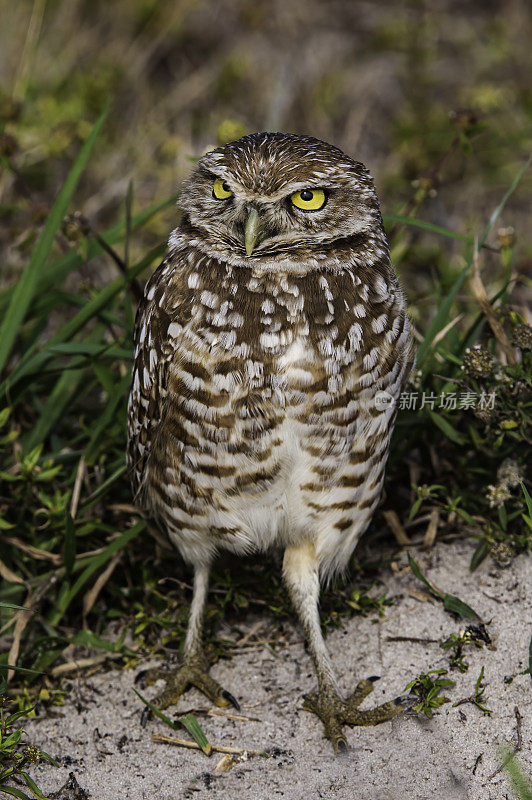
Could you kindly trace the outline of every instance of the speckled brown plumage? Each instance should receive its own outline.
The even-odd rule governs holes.
[[[309,137],[280,134],[254,134],[203,156],[181,197],[182,222],[170,237],[168,256],[149,281],[137,318],[135,363],[129,410],[129,463],[136,502],[194,566],[197,579],[185,651],[193,661],[201,651],[201,619],[210,563],[220,548],[240,553],[277,546],[285,548],[284,577],[306,632],[317,669],[321,696],[337,691],[316,616],[320,580],[344,569],[378,502],[395,414],[395,402],[412,365],[412,347],[403,296],[391,267],[378,204],[370,176],[363,166],[332,146]],[[291,200],[295,192],[324,190],[326,202],[317,210],[300,210]],[[328,735],[339,747],[342,721],[330,722],[334,702],[321,715]],[[231,194],[220,201],[214,196],[212,183],[218,178]],[[253,251],[248,255],[251,215],[253,219]],[[221,687],[210,696],[222,703]]]

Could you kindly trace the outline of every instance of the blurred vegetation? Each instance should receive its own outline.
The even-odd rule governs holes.
[[[0,240],[2,275],[0,298],[0,603],[21,603],[32,612],[3,608],[2,662],[47,672],[54,680],[67,673],[74,654],[87,653],[87,669],[107,658],[126,663],[148,653],[170,654],[181,646],[188,613],[190,577],[176,553],[153,540],[134,511],[124,470],[125,416],[137,290],[160,261],[170,229],[176,225],[175,192],[199,155],[211,146],[262,128],[304,132],[329,140],[366,163],[375,176],[395,264],[406,290],[419,341],[418,369],[407,392],[418,396],[418,407],[401,409],[388,473],[384,511],[402,545],[471,536],[477,542],[472,569],[488,556],[501,565],[531,546],[532,504],[526,467],[531,441],[530,241],[525,207],[532,180],[524,165],[531,146],[530,21],[525,0],[503,2],[321,2],[161,0],[20,0],[3,4],[0,34]],[[228,618],[232,638],[247,614],[267,611],[280,627],[290,612],[281,584],[279,566],[250,559],[229,570],[222,559],[214,578],[209,622],[220,632],[219,651],[230,652]],[[373,588],[381,569],[402,557],[381,511],[352,561],[356,583],[330,589],[323,604],[325,624],[338,624],[344,613],[382,613],[392,601]],[[440,406],[441,393],[456,395],[457,405]],[[463,398],[493,397],[484,408]]]
[[[25,732],[20,726],[21,721],[30,715],[32,708],[13,711],[9,707],[9,701],[6,695],[6,683],[3,676],[0,680],[0,790],[5,796],[16,797],[20,800],[29,800],[33,798],[46,799],[27,771],[32,764],[44,761],[59,766],[49,755],[35,746],[28,743]],[[31,791],[31,797],[21,789],[7,785],[14,780]],[[13,725],[17,722],[16,730]]]

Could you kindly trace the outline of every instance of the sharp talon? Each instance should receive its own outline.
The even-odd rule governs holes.
[[[370,682],[373,683],[374,683],[380,680],[380,676],[371,676],[366,679]]]
[[[401,706],[403,710],[408,711],[412,709],[414,705],[415,706],[418,699],[416,696],[410,695],[404,695],[395,698],[393,702],[397,706]]]
[[[404,707],[404,698],[402,697],[396,697],[395,699],[394,697],[393,703],[397,706]]]
[[[134,680],[134,684],[139,685],[137,684],[143,683],[145,682],[145,678],[148,671],[148,670],[144,669],[146,670],[141,670],[136,676]]]
[[[239,703],[236,699],[229,691],[223,689],[222,693],[222,697],[230,702],[238,712],[239,710],[240,712],[241,708]]]
[[[337,748],[339,754],[345,754],[348,752],[348,748],[347,743],[345,739],[339,739],[336,744]]]
[[[145,728],[152,715],[151,709],[146,706],[141,713],[140,722],[141,728]]]

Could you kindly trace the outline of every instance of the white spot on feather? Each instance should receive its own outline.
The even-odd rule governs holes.
[[[388,318],[387,314],[383,314],[378,317],[372,321],[372,328],[375,333],[381,333],[384,329]]]
[[[355,323],[349,330],[348,337],[350,345],[350,349],[355,351],[359,349],[362,341],[362,335],[363,333],[362,328],[359,323]]]
[[[379,352],[377,348],[372,348],[369,354],[365,355],[363,361],[364,368],[367,370],[371,370],[375,365],[377,363]]]
[[[201,304],[209,308],[214,309],[218,303],[218,296],[211,292],[207,290],[203,290],[200,296],[200,300]]]
[[[334,299],[329,287],[329,284],[327,280],[324,276],[320,276],[319,281],[319,285],[324,291],[325,297],[327,301],[331,301]]]

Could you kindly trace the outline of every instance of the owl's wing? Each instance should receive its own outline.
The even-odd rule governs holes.
[[[128,434],[127,463],[135,499],[139,498],[144,483],[146,466],[164,414],[168,367],[176,353],[176,332],[180,330],[182,306],[179,296],[179,291],[174,288],[175,282],[170,280],[181,267],[174,256],[167,256],[151,277],[146,287],[144,296],[138,308],[135,323],[135,354],[131,386],[128,405]]]

